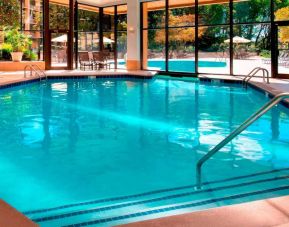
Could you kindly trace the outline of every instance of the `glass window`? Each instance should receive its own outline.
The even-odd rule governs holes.
[[[68,0],[64,0],[62,5],[54,3],[53,4],[50,0],[49,7],[49,28],[52,29],[65,30],[69,30],[69,2]]]
[[[143,3],[143,28],[164,28],[165,26],[165,0],[163,0],[159,1],[147,2]]]
[[[195,27],[191,27],[189,28],[175,28],[169,29],[169,60],[168,65],[169,71],[180,72],[190,72],[194,73],[195,71]]]
[[[13,26],[20,27],[20,18],[21,12],[20,14],[21,7],[20,2],[19,0],[15,0],[5,1],[1,0],[0,3],[0,30],[7,26]]]
[[[117,59],[118,67],[123,68],[125,64],[126,56],[125,56],[127,52],[127,32],[118,32],[117,35]]]
[[[80,5],[79,4],[78,15],[78,30],[81,31],[99,31],[99,9],[95,7],[91,7]]]
[[[195,4],[194,0],[192,0],[186,1],[186,5],[184,7],[184,3],[182,1],[176,0],[169,0],[169,27],[173,27],[190,26],[194,26],[195,24],[195,7],[192,6]]]
[[[230,32],[229,26],[208,26],[204,27],[199,27],[199,55],[198,70],[200,73],[225,74],[230,74],[230,56],[229,45],[230,41],[229,38]]]
[[[270,21],[270,0],[248,0],[250,1],[245,1],[233,2],[233,13],[234,23],[238,23],[257,22],[263,22]]]
[[[127,5],[120,5],[122,6],[117,6],[117,27],[118,31],[126,31],[127,29]]]
[[[42,8],[42,0],[23,0],[22,4],[22,29],[25,30],[42,30],[42,26],[43,22],[42,17],[43,19]]]
[[[278,21],[289,21],[289,1],[287,0],[274,0],[274,12],[275,20]]]
[[[102,27],[103,25],[103,31],[113,31],[114,29],[114,25],[115,27],[114,23],[115,7],[106,7],[108,8],[104,8],[103,22]]]
[[[24,33],[30,36],[32,43],[30,48],[24,52],[23,60],[29,60],[33,61],[38,60],[43,60],[43,33],[40,31],[24,31]]]
[[[119,5],[121,6],[117,6],[117,51],[117,67],[120,68],[125,68],[126,55],[127,51],[127,5]]]
[[[250,25],[235,25],[233,30],[234,34],[233,41],[234,63],[233,61],[234,71],[234,75],[246,75],[252,70],[256,67],[262,67],[268,69],[269,73],[271,70],[271,63],[270,59],[271,53],[270,49],[271,45],[270,34],[271,30],[269,24],[254,24]]]
[[[79,32],[78,35],[78,50],[81,51],[99,51],[99,34],[96,32]]]
[[[164,43],[165,37],[165,29],[158,29],[154,30],[144,30],[143,33],[143,68],[146,69],[157,70],[164,71],[165,69],[165,41]]]
[[[199,4],[199,24],[202,25],[206,25],[225,24],[229,24],[229,3],[227,2],[228,3],[216,4]]]

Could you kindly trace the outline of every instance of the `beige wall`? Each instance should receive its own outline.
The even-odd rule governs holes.
[[[128,28],[127,35],[127,63],[127,67],[129,70],[133,70],[140,69],[140,5],[139,1],[133,0],[128,0],[127,3],[128,13],[127,18],[128,16],[127,23],[127,30]]]

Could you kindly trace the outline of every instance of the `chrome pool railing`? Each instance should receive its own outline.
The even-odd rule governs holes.
[[[247,88],[248,86],[249,81],[259,72],[262,71],[263,82],[267,82],[268,85],[270,82],[269,71],[267,69],[259,67],[257,67],[253,69],[242,81],[242,83],[243,87]]]
[[[218,144],[199,160],[196,166],[196,181],[197,189],[200,189],[202,185],[202,179],[201,172],[203,164],[208,160],[221,149],[231,141],[238,135],[241,133],[249,126],[257,120],[275,106],[283,100],[287,98],[289,98],[289,93],[280,93],[267,103],[254,114],[245,121],[237,128]]]
[[[41,82],[42,77],[44,77],[47,81],[47,75],[38,65],[34,64],[29,64],[31,65],[26,65],[24,69],[24,78],[27,78],[27,72],[29,69],[30,75],[31,78],[33,74],[33,71],[39,78]]]

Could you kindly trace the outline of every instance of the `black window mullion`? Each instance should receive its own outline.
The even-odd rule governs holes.
[[[195,73],[198,74],[198,68],[199,56],[198,52],[199,54],[199,39],[198,35],[199,15],[198,4],[198,0],[195,0]]]
[[[233,67],[233,60],[234,56],[233,49],[233,38],[234,34],[233,29],[233,0],[230,0],[229,5],[229,11],[230,9],[229,13],[230,27],[230,33],[229,31],[230,37],[229,49],[230,53],[230,75],[233,75],[234,74]]]
[[[143,25],[143,4],[145,3],[141,2],[140,5],[141,3],[140,8],[140,43],[141,41],[140,45],[141,43],[140,48],[140,56],[141,66],[141,70],[144,70],[143,65],[143,33],[144,35],[143,30],[144,30]]]
[[[165,71],[168,72],[169,70],[169,28],[168,30],[169,22],[169,0],[166,0],[165,5]]]
[[[74,22],[74,29],[75,45],[75,68],[78,69],[78,32],[79,28],[78,23],[78,5],[79,7],[77,0],[75,3],[75,7]]]
[[[103,50],[103,16],[104,16],[103,12],[103,8],[101,7],[99,10],[99,49],[101,53]]]
[[[117,6],[114,6],[114,37],[115,41],[114,39],[115,44],[114,53],[114,61],[115,69],[117,69],[117,56],[118,52],[117,47],[118,49],[117,38],[117,33],[118,19]]]

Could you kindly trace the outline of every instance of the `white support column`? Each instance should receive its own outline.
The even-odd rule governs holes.
[[[140,52],[140,2],[137,0],[127,0],[127,10],[128,8],[127,15],[127,69],[130,70],[136,70],[140,69],[140,61],[141,57]]]

